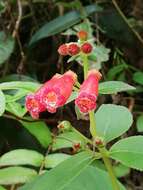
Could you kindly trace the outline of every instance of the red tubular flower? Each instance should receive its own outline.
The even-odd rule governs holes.
[[[75,43],[70,43],[68,46],[68,54],[72,56],[77,55],[80,51],[80,50],[79,46]]]
[[[66,44],[62,44],[58,49],[58,53],[61,55],[65,56],[68,55],[68,45]]]
[[[94,70],[89,71],[87,77],[87,79],[85,80],[81,86],[78,97],[76,98],[75,103],[77,105],[81,112],[86,113],[87,113],[92,110],[96,109],[96,102],[98,94],[98,86],[99,80],[100,80],[102,75],[101,74],[100,72],[94,69]]]
[[[78,38],[82,41],[86,41],[88,36],[88,33],[86,31],[82,30],[77,33]]]
[[[45,107],[41,104],[39,99],[38,94],[31,94],[27,95],[25,104],[26,108],[30,113],[32,117],[32,118],[37,119],[39,118],[39,114],[44,111],[45,111]]]
[[[85,43],[81,46],[81,51],[86,54],[92,53],[91,52],[93,48],[91,44],[87,42]]]
[[[70,97],[73,87],[73,86],[76,81],[76,77],[77,77],[75,73],[71,71],[69,71],[62,75],[56,75],[43,86],[40,91],[41,91],[40,100],[41,100],[41,104],[43,104],[50,113],[55,113],[57,108],[63,106],[66,102],[69,97]]]

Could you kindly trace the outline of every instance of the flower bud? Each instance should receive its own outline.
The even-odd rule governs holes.
[[[78,38],[82,41],[86,41],[88,36],[88,33],[86,31],[82,30],[77,33]]]
[[[65,56],[68,55],[68,45],[66,44],[62,44],[58,49],[58,53],[61,55]]]
[[[93,48],[91,44],[87,42],[85,42],[81,47],[81,51],[86,54],[87,54],[91,53]]]
[[[80,50],[79,46],[75,43],[70,43],[68,46],[68,54],[71,56],[77,55],[80,51]]]
[[[60,122],[57,127],[60,131],[61,130],[66,131],[64,130],[69,131],[71,128],[72,127],[70,122],[65,120],[65,121]]]

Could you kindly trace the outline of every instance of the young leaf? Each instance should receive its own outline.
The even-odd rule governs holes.
[[[45,161],[45,167],[48,168],[53,168],[57,166],[57,165],[71,157],[70,155],[62,153],[55,153],[53,154],[48,154],[50,155],[46,156]]]
[[[0,91],[0,116],[2,116],[5,110],[5,96],[1,90]]]
[[[58,135],[55,139],[53,143],[52,149],[55,150],[63,148],[66,148],[73,147],[74,143],[80,143],[82,147],[83,146],[87,143],[86,142],[84,138],[83,138],[78,134],[73,131],[69,131],[71,132],[65,132]]]
[[[47,23],[42,27],[35,33],[30,41],[29,46],[31,46],[35,43],[42,39],[59,33],[65,30],[78,23],[82,19],[79,12],[77,11],[72,11],[70,12],[65,14],[65,15],[57,17],[57,18]],[[91,14],[95,12],[101,12],[102,10],[102,8],[96,5],[90,5],[84,8],[86,9],[87,15]]]
[[[127,131],[130,127],[133,121],[132,116],[130,112],[126,107],[122,106],[115,105],[109,104],[103,104],[98,110],[95,115],[96,123],[96,128],[98,136],[102,136],[106,143],[118,137]]]
[[[6,36],[4,32],[0,32],[0,64],[4,63],[9,57],[11,54],[14,48],[14,39],[10,36]]]
[[[0,157],[0,166],[4,166],[17,165],[25,165],[40,166],[44,158],[43,155],[33,150],[21,149],[16,149],[18,150],[13,150],[7,153]]]
[[[99,93],[102,94],[115,94],[119,92],[133,90],[134,90],[136,89],[132,86],[120,81],[110,81],[108,82],[109,81],[100,83],[99,88]]]
[[[56,167],[49,171],[48,171],[38,178],[34,180],[30,183],[25,185],[21,188],[18,190],[57,190],[61,190],[67,185],[75,179],[93,160],[93,156],[92,153],[86,152],[82,152],[64,161]]]
[[[16,102],[10,102],[6,104],[6,111],[7,111],[19,117],[23,117],[26,113],[27,112],[26,108],[21,106],[21,104]]]
[[[51,134],[47,126],[44,122],[38,121],[37,122],[35,121],[31,122],[21,121],[20,122],[34,137],[35,135],[35,137],[44,148],[47,148],[48,146],[51,142],[52,141]]]
[[[96,167],[90,166],[89,166],[84,170],[82,171],[80,175],[76,178],[68,185],[63,189],[61,190],[106,190],[115,190],[112,187],[111,180],[107,172],[103,170]],[[121,183],[119,183],[120,187],[120,190],[125,190],[125,189]]]
[[[3,185],[8,185],[15,184],[24,183],[29,181],[33,179],[37,174],[37,172],[35,170],[27,168],[21,167],[7,167],[9,168],[0,169],[0,184]]]
[[[121,140],[116,143],[111,147],[110,152],[110,157],[121,162],[123,164],[129,167],[140,170],[143,170],[143,136],[133,136]]]

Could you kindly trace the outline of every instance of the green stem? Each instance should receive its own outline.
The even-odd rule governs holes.
[[[89,113],[90,121],[90,129],[91,135],[95,138],[97,136],[96,129],[96,123],[95,118],[94,111],[90,111]]]
[[[86,54],[82,54],[81,56],[83,61],[84,75],[84,79],[86,79],[89,67],[88,62],[88,56]]]
[[[108,159],[107,150],[104,148],[99,148],[99,150],[101,154],[103,160],[107,170],[111,180],[113,189],[116,190],[120,190],[120,188],[115,175],[114,172],[112,165],[109,158]]]

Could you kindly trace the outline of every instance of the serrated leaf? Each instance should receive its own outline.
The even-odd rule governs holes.
[[[55,150],[63,148],[66,148],[73,147],[74,143],[80,143],[82,147],[83,146],[87,143],[86,142],[85,139],[80,136],[80,135],[73,131],[69,132],[65,132],[60,134],[55,138],[53,143],[52,145],[52,149]]]
[[[0,116],[2,116],[5,110],[5,103],[6,105],[5,100],[5,96],[1,90],[0,91]]]
[[[19,89],[24,89],[31,92],[35,92],[41,85],[39,83],[31,82],[17,81],[13,82],[15,81],[11,82],[4,82],[0,84],[0,89],[3,90]]]
[[[33,122],[20,121],[21,124],[35,137],[44,148],[47,148],[49,144],[50,144],[52,140],[50,131],[45,123],[41,121],[34,121],[33,119]]]
[[[133,120],[132,116],[130,112],[126,107],[117,105],[109,104],[103,104],[97,111],[95,114],[96,124],[96,129],[98,136],[100,136],[105,140],[103,141],[108,142],[120,136],[124,133],[131,127]]]
[[[71,157],[70,155],[62,153],[56,153],[54,154],[49,154],[49,155],[45,157],[45,160],[44,164],[45,162],[45,167],[48,168],[53,168],[57,166],[57,165]]]
[[[110,152],[110,156],[111,158],[119,161],[123,164],[129,167],[140,170],[143,170],[143,140],[143,136],[133,136],[121,140],[116,143],[111,147]]]
[[[137,83],[143,85],[143,72],[135,72],[133,76],[133,80]]]
[[[137,119],[137,128],[138,132],[143,132],[143,115],[140,115]]]
[[[97,64],[108,61],[109,59],[109,57],[110,49],[109,49],[102,45],[96,45],[95,47],[94,45],[94,50],[93,54],[95,55]]]
[[[107,172],[96,167],[90,166],[89,166],[84,170],[83,170],[79,176],[72,181],[72,183],[71,183],[64,188],[63,190],[106,190],[114,190],[111,183],[111,180]],[[120,187],[120,190],[125,190],[125,188],[122,184],[118,182]]]
[[[37,172],[35,170],[27,168],[21,167],[7,167],[9,168],[0,169],[0,184],[3,185],[8,185],[15,184],[24,183],[29,181],[33,179],[37,174]]]
[[[126,91],[134,90],[136,89],[132,86],[123,82],[119,81],[106,81],[108,82],[103,82],[99,84],[99,93],[102,94],[115,94],[119,92]]]
[[[7,153],[0,157],[0,166],[4,166],[19,165],[25,165],[40,166],[42,162],[44,159],[43,155],[33,150],[21,149],[16,149],[18,150],[13,150]]]
[[[10,36],[6,36],[4,32],[0,32],[0,64],[4,63],[9,57],[13,51],[14,47],[14,39]]]
[[[22,190],[61,190],[73,181],[93,160],[93,156],[92,153],[86,152],[82,152],[80,153],[75,155],[68,159],[64,161],[60,164],[51,170],[47,172],[38,178],[34,180],[30,183],[25,185],[18,190]]]
[[[47,23],[42,27],[35,33],[30,41],[29,46],[31,46],[38,41],[42,39],[59,33],[69,28],[78,23],[82,19],[80,13],[77,11],[72,11],[70,12],[65,14],[65,15],[57,17],[57,18]],[[103,9],[102,8],[96,5],[90,5],[84,8],[86,9],[87,15],[91,14],[95,12],[99,12]]]

